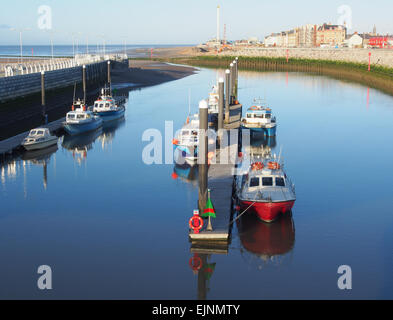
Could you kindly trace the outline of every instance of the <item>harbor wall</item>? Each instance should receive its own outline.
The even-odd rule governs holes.
[[[10,100],[17,99],[41,92],[41,73],[34,73],[32,74],[20,75],[9,77],[4,77],[0,78],[0,104]],[[68,86],[72,86],[76,83],[77,84],[82,82],[82,65],[76,67],[50,71],[45,71],[45,89],[48,90],[60,89]],[[86,74],[88,82],[98,81],[106,78],[107,72],[107,61],[86,65]]]
[[[380,90],[390,95],[393,95],[393,68],[389,68],[377,65],[371,65],[371,70],[368,72],[368,64],[364,64],[352,62],[329,60],[289,58],[287,62],[286,57],[259,57],[239,56],[239,69],[263,72],[302,72],[331,77],[335,79],[349,81]],[[194,57],[171,59],[171,62],[182,64],[187,64],[198,67],[217,68],[226,68],[229,62],[234,60],[236,56],[213,56],[206,55]]]
[[[251,47],[249,48],[241,48],[228,51],[224,51],[218,56],[231,56],[254,57],[279,58],[286,58],[287,54],[288,54],[289,59],[308,59],[319,60],[340,61],[364,64],[368,64],[369,60],[369,53],[371,53],[371,64],[382,66],[389,68],[393,68],[393,50],[389,49],[375,49],[337,48],[256,48]]]

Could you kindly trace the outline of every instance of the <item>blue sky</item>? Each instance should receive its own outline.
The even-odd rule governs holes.
[[[371,31],[375,23],[380,33],[393,33],[393,20],[391,15],[393,4],[391,0],[358,1],[344,0],[317,1],[303,0],[290,1],[286,0],[263,1],[259,0],[190,0],[186,1],[174,0],[68,0],[5,0],[1,2],[0,21],[0,44],[19,44],[19,35],[15,32],[9,31],[9,27],[22,28],[31,28],[22,36],[25,44],[49,44],[49,34],[38,29],[37,22],[39,17],[38,8],[42,5],[49,5],[52,10],[53,39],[55,44],[72,44],[72,33],[76,33],[80,43],[85,43],[88,36],[90,45],[103,41],[99,35],[105,34],[108,44],[119,44],[125,41],[130,44],[188,44],[201,43],[216,35],[216,5],[221,4],[221,31],[225,22],[227,26],[227,39],[247,38],[253,36],[260,38],[271,33],[286,30],[307,23],[317,24],[325,22],[336,23],[340,16],[337,10],[341,5],[349,5],[352,11],[353,31]]]

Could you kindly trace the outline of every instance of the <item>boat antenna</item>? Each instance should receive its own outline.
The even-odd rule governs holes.
[[[278,159],[278,163],[280,163],[282,151],[282,144],[280,147],[280,151]]]

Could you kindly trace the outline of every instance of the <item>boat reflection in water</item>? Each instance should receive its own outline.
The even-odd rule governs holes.
[[[54,153],[58,150],[58,145],[56,144],[47,148],[31,151],[27,151],[22,154],[21,158],[22,160],[37,166],[42,166],[43,168],[43,185],[46,190],[48,183],[47,165],[48,166],[50,159]]]
[[[262,269],[265,265],[280,265],[284,263],[294,247],[295,241],[295,228],[291,213],[290,212],[285,215],[283,215],[273,223],[267,223],[263,222],[254,215],[246,213],[237,220],[237,225],[241,243],[243,247],[249,255],[250,263],[257,263],[258,269]]]
[[[103,124],[103,126],[97,130],[79,135],[73,135],[75,136],[67,135],[64,136],[62,145],[64,149],[66,149],[72,152],[73,157],[78,164],[80,164],[86,160],[88,151],[93,149],[93,145],[96,140],[100,142],[102,150],[107,150],[112,143],[115,137],[115,131],[121,127],[125,124],[125,120],[123,116],[123,118],[109,122]]]
[[[79,135],[65,135],[63,139],[62,146],[65,149],[71,152],[75,161],[79,164],[87,160],[87,152],[93,148],[93,144],[98,137],[102,134],[102,126],[98,130],[86,133]]]
[[[103,123],[102,132],[102,133],[98,138],[98,139],[101,143],[102,150],[106,150],[109,145],[111,145],[115,137],[115,134],[116,130],[124,126],[125,124],[125,120],[124,115],[122,118]]]
[[[198,184],[198,166],[191,166],[187,163],[182,165],[179,164],[175,164],[174,169],[172,175],[173,180],[180,179],[185,182],[190,183],[195,186]]]

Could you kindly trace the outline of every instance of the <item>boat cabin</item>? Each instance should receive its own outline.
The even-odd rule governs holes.
[[[115,109],[116,107],[114,100],[111,98],[104,98],[106,99],[102,99],[95,101],[94,106],[94,111],[98,111],[109,110]]]
[[[29,135],[25,138],[24,142],[37,142],[45,140],[45,138],[49,137],[51,136],[50,132],[48,128],[35,128],[37,129],[32,129],[29,133]]]
[[[66,121],[69,122],[79,122],[91,119],[92,117],[92,115],[90,111],[86,111],[78,109],[76,109],[76,110],[68,112],[66,116]]]

